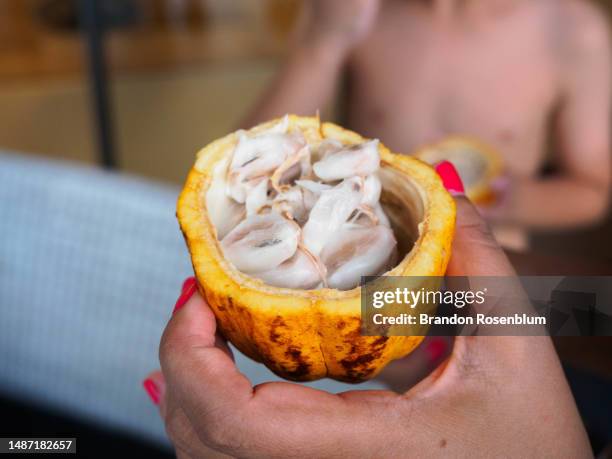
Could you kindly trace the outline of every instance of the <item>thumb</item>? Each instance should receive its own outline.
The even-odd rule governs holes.
[[[513,267],[493,235],[488,225],[476,208],[463,194],[463,185],[454,167],[450,162],[445,161],[437,165],[436,169],[447,189],[455,196],[457,212],[456,226],[451,258],[447,269],[448,285],[452,290],[453,286],[460,290],[467,288],[473,291],[482,290],[486,292],[486,301],[482,304],[473,303],[471,306],[476,313],[490,313],[493,309],[497,313],[518,311],[517,307],[526,312],[531,311],[531,306]],[[479,326],[478,334],[487,334],[492,331],[498,334],[504,331],[508,331],[512,334],[513,330],[494,330]],[[452,280],[454,276],[462,279]],[[470,285],[465,285],[464,280]]]
[[[457,221],[452,253],[447,272],[450,287],[453,283],[452,276],[462,276],[467,279],[471,290],[488,290],[484,304],[473,303],[474,313],[500,314],[523,311],[529,314],[533,308],[509,260],[495,239],[487,224],[472,203],[463,196],[456,196]],[[533,342],[523,336],[516,336],[517,329],[510,327],[478,325],[473,331],[474,336],[460,336],[456,337],[448,369],[455,368],[461,370],[462,374],[482,371],[486,368],[495,368],[521,359],[525,354],[525,349]],[[543,333],[539,330],[525,328],[524,333],[537,335]],[[541,347],[550,348],[549,343],[538,341]]]
[[[492,234],[487,224],[474,206],[465,196],[465,188],[459,173],[451,162],[446,160],[436,164],[435,169],[441,179],[444,186],[456,199],[456,226],[451,259],[447,268],[447,276],[498,276],[515,275],[515,272],[504,253]]]
[[[487,286],[495,285],[496,295],[522,290],[516,277],[516,273],[502,249],[495,239],[489,227],[476,208],[464,195],[464,187],[460,177],[453,164],[448,161],[441,161],[435,168],[447,190],[456,197],[456,224],[451,257],[446,271],[448,288],[462,290],[466,288],[463,281],[467,281],[471,290],[481,290],[488,291]],[[492,301],[486,301],[482,306],[475,303],[471,306],[483,313],[492,308]],[[453,280],[453,276],[462,278]]]

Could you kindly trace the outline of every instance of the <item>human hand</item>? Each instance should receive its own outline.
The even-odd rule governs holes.
[[[214,315],[192,281],[164,333],[160,347],[161,372],[151,374],[145,385],[156,397],[169,435],[180,457],[212,457],[216,454],[244,457],[394,457],[403,456],[476,455],[518,457],[544,455],[554,457],[590,457],[590,447],[549,337],[458,337],[449,360],[403,395],[388,391],[349,391],[338,395],[287,382],[266,383],[253,387],[245,375],[239,372],[223,339],[217,334]],[[514,271],[475,208],[463,197],[457,197],[457,229],[448,274],[466,276],[513,276]]]
[[[375,22],[379,9],[381,0],[307,0],[303,5],[301,21],[301,41],[310,42],[314,41],[345,52],[351,49],[367,36]]]

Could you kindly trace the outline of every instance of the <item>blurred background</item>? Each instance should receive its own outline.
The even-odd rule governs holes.
[[[232,130],[269,80],[285,50],[287,37],[298,7],[295,0],[107,0],[100,2],[94,17],[103,49],[93,48],[105,55],[92,56],[87,34],[82,34],[79,25],[89,13],[79,8],[79,0],[3,0],[0,5],[0,143],[3,148],[95,164],[99,162],[98,127],[91,96],[92,83],[91,60],[98,57],[106,62],[108,72],[102,76],[108,88],[108,102],[113,131],[112,146],[116,165],[120,170],[177,183],[182,181],[196,151],[211,140]]]
[[[89,456],[107,457],[122,450],[161,458],[169,453],[156,414],[131,376],[125,378],[135,391],[119,396],[116,388],[95,389],[104,376],[76,377],[72,390],[61,377],[45,395],[53,371],[66,376],[88,365],[85,354],[59,360],[56,370],[40,368],[40,361],[56,356],[44,343],[75,332],[66,327],[62,311],[48,318],[51,297],[61,290],[65,296],[53,300],[96,324],[109,319],[99,312],[111,303],[119,308],[155,308],[155,319],[131,325],[133,331],[145,329],[150,338],[125,341],[148,349],[146,356],[118,366],[116,359],[123,351],[113,348],[113,335],[100,334],[99,341],[83,339],[101,356],[104,349],[109,371],[144,372],[156,366],[156,344],[181,280],[189,273],[189,264],[173,214],[175,197],[197,151],[212,140],[234,130],[271,79],[287,51],[288,38],[300,7],[298,0],[0,0],[0,151],[8,152],[0,158],[0,248],[0,305],[2,312],[0,352],[5,354],[0,371],[0,400],[6,411],[2,433],[26,436],[34,434],[79,436],[90,445]],[[584,231],[534,235],[533,254],[511,256],[524,274],[612,274],[612,218],[601,225]],[[608,393],[612,372],[610,340],[562,340],[557,346],[577,386],[593,405],[600,393]],[[86,317],[79,305],[91,306],[91,287],[131,288],[137,277],[156,279],[138,302],[106,297],[99,290],[90,315]],[[142,413],[123,425],[114,414],[91,406],[97,390],[106,390],[106,407],[135,405]],[[136,227],[138,221],[166,230],[147,247],[106,240],[111,231],[137,239],[150,228]],[[132,281],[101,274],[101,266],[113,267],[122,254],[142,263],[133,266]],[[49,241],[57,243],[67,231],[78,232],[69,242],[80,241],[82,247],[67,246],[75,257],[74,263],[47,251]],[[88,188],[99,211],[74,200]],[[51,332],[30,327],[37,320],[58,325]],[[66,392],[83,390],[83,396],[67,406]],[[32,216],[22,207],[36,201],[43,210]],[[61,181],[60,191],[41,188],[41,182]],[[26,335],[33,340],[21,347],[9,338]],[[32,305],[33,316],[18,315],[21,304]],[[606,429],[592,437],[595,444],[606,444]],[[57,166],[56,160],[70,160],[69,172]],[[67,205],[59,209],[48,197],[52,194]],[[77,352],[68,341],[60,356]],[[122,178],[98,170],[109,169],[129,176]],[[612,12],[612,0],[601,0],[603,7]],[[64,223],[48,225],[60,212]],[[610,429],[610,418],[600,413],[596,413]],[[12,368],[23,368],[22,375],[11,376]],[[105,253],[86,252],[95,245]],[[101,211],[113,218],[99,221]],[[152,255],[162,244],[166,253]],[[117,223],[122,212],[129,216]],[[20,249],[19,241],[31,251]]]
[[[110,164],[118,170],[172,183],[181,183],[196,151],[212,140],[234,129],[270,81],[288,49],[288,38],[299,11],[300,0],[100,0],[97,7],[79,8],[80,0],[3,0],[0,4],[0,148],[94,165]],[[611,223],[609,219],[596,228],[574,233],[535,235],[533,247],[539,251],[555,253],[561,250],[581,256],[612,259]],[[612,0],[597,0],[608,12],[612,10]],[[80,24],[86,24],[90,16],[95,23],[84,31]]]

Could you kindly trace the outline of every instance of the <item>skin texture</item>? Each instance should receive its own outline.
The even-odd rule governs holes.
[[[395,457],[402,455],[417,457],[534,457],[541,456],[567,458],[591,457],[590,446],[549,337],[501,337],[485,336],[457,337],[451,356],[424,380],[405,393],[355,390],[336,395],[290,383],[276,382],[253,386],[238,370],[224,341],[217,335],[214,314],[200,294],[196,293],[171,319],[164,333],[160,347],[161,372],[154,372],[149,377],[159,390],[161,415],[180,458],[245,457]],[[476,210],[464,197],[457,199],[458,219],[453,253],[447,275],[514,275],[513,269]]]
[[[488,209],[487,217],[497,228],[543,229],[566,228],[592,224],[605,215],[610,184],[610,39],[606,19],[592,4],[583,0],[308,0],[291,54],[270,88],[244,124],[249,125],[286,113],[311,114],[332,102],[342,71],[348,71],[348,125],[367,136],[381,138],[392,150],[409,153],[449,135],[472,135],[490,144],[503,154],[509,176],[504,187],[505,196],[495,209]],[[537,175],[546,158],[548,134],[552,134],[553,160],[559,173],[544,180]]]

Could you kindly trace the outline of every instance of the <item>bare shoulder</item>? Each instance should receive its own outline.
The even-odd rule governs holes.
[[[578,58],[585,55],[606,57],[610,52],[610,32],[609,19],[607,15],[600,7],[590,0],[560,0],[558,4],[561,18],[560,25],[564,30],[566,51],[569,57]]]

